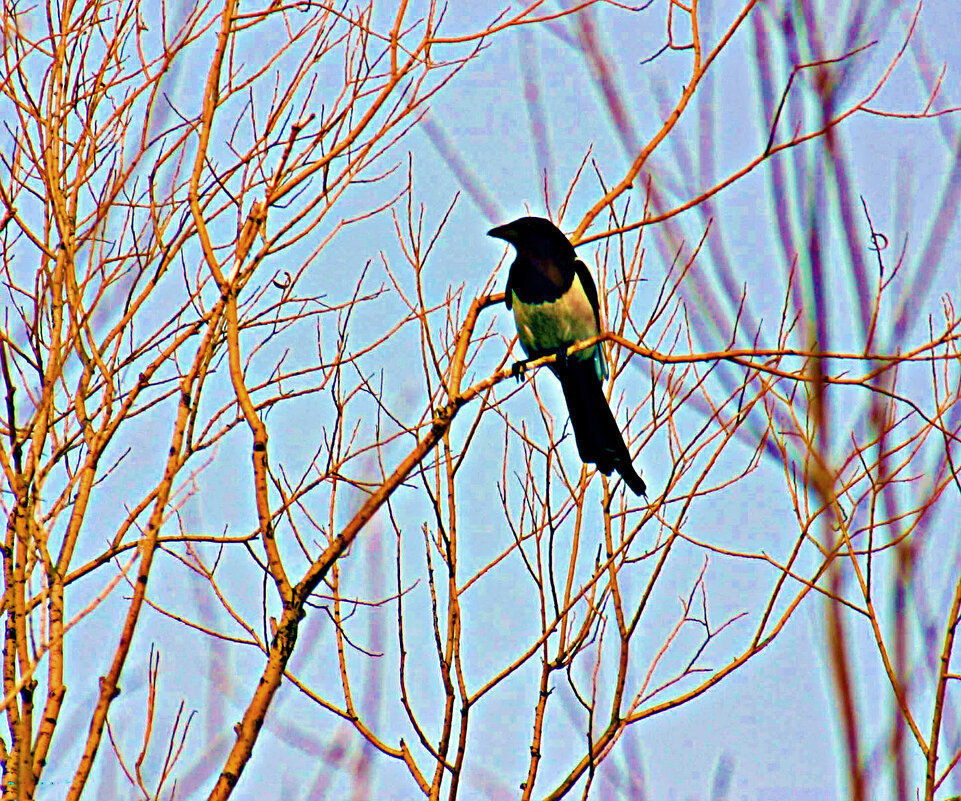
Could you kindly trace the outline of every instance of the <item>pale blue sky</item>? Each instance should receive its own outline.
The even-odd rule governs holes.
[[[641,761],[646,799],[709,799],[718,764],[729,777],[729,800],[826,801],[844,796],[834,699],[826,666],[822,602],[811,598],[772,646],[702,697],[632,727],[594,787],[593,798],[614,798],[613,777]],[[505,31],[435,101],[431,117],[487,197],[480,206],[464,191],[432,256],[434,302],[461,285],[467,302],[479,292],[505,253],[501,243],[485,237],[488,227],[527,213],[544,215],[543,187],[522,86],[523,59],[533,59],[543,106],[554,209],[589,146],[609,182],[619,179],[632,157],[618,138],[583,60],[563,35],[542,28]],[[952,156],[944,141],[959,137],[961,115],[936,121],[893,120],[860,114],[841,127],[841,142],[852,158],[852,189],[867,201],[875,227],[896,244],[908,235],[908,262],[920,255]],[[701,180],[686,173],[676,146],[693,151],[705,131],[698,114],[713,114],[714,174],[724,177],[765,147],[749,23],[719,58],[715,71],[653,162],[659,185],[685,199]],[[769,332],[779,317],[786,269],[778,245],[768,167],[764,165],[714,198],[716,247],[722,242],[737,280],[746,284],[753,312]],[[647,141],[662,120],[658,96],[677,98],[690,66],[690,52],[667,53],[648,65],[639,63],[663,46],[666,0],[656,0],[643,14],[605,8],[594,16],[639,144]],[[537,662],[514,676],[473,712],[469,745],[474,751],[459,796],[464,799],[514,798],[526,772]],[[226,648],[214,655],[228,674],[220,708],[211,709],[209,692],[189,672],[196,654],[211,646],[205,638],[156,616],[138,636],[162,647],[162,685],[171,709],[184,697],[188,709],[204,709],[192,735],[197,753],[209,755],[226,746],[207,739],[211,718],[237,719],[263,661],[252,649]],[[308,798],[304,777],[313,781],[322,760],[315,745],[340,728],[288,687],[282,693],[235,798]],[[467,676],[476,687],[530,642],[537,623],[523,564],[508,560],[464,598]],[[795,538],[794,519],[776,465],[768,464],[732,491],[691,509],[690,531],[720,546],[783,555]],[[468,575],[510,544],[511,536],[499,514],[500,440],[493,441],[496,459],[475,442],[461,496],[461,575]],[[704,664],[723,665],[750,636],[775,575],[769,567],[712,556],[707,576],[714,622],[746,610],[750,615],[708,649]],[[391,220],[383,215],[334,239],[305,283],[336,298],[344,296],[367,261],[372,260],[372,287],[381,283],[380,254],[399,264]],[[203,476],[210,487],[184,507],[184,520],[199,531],[246,533],[255,520],[246,471],[238,485],[229,457],[214,463]],[[947,62],[942,100],[959,104],[961,6],[954,0],[928,0],[918,26],[936,68]],[[415,129],[404,142],[413,154],[415,197],[435,225],[463,185],[429,136]],[[702,552],[680,546],[653,599],[663,616],[649,616],[639,636],[638,653],[654,655],[677,616],[677,596],[687,594],[703,563]],[[364,533],[344,565],[345,581],[373,599],[391,594],[394,538],[382,522]],[[853,631],[860,708],[866,732],[887,732],[890,693],[863,621]],[[547,790],[584,748],[580,717],[561,700],[548,721],[541,780]],[[309,397],[268,418],[275,446],[288,464],[305,464],[317,446]],[[317,687],[336,693],[329,625],[322,612],[312,611],[293,666]],[[903,40],[911,8],[887,12],[877,48],[859,57],[846,100],[863,95]],[[357,627],[365,644],[385,651],[382,669],[390,687],[380,702],[385,739],[409,738],[392,685],[396,647],[391,606],[379,631]],[[956,516],[947,515],[921,546],[918,564],[935,599],[953,577],[938,551],[955,554]],[[417,349],[415,336],[398,337],[397,363],[386,365],[385,401],[401,409],[424,407],[420,368],[404,370],[405,349]],[[422,582],[411,592],[410,608],[429,610],[417,525],[430,517],[422,498],[398,497],[407,516],[405,579]],[[260,579],[240,552],[228,557],[222,586],[252,621],[260,619]],[[427,708],[440,697],[427,617],[411,628],[408,651],[427,650],[427,665],[411,664],[413,697]],[[948,266],[925,296],[898,287],[919,312],[904,346],[924,337],[927,315],[939,313],[941,293],[961,290],[961,271]],[[907,55],[874,106],[916,111],[925,104],[912,60]],[[183,587],[183,608],[203,621],[224,624],[223,616],[202,606],[202,591],[177,565],[162,560],[150,582]],[[373,797],[403,801],[420,797],[403,767],[380,758]],[[674,241],[664,227],[650,230],[644,272],[652,288],[658,286]],[[829,288],[837,344],[849,346],[851,288],[840,281]],[[448,34],[476,28],[491,15],[485,4],[453,2],[446,18]],[[649,486],[660,488],[669,456],[657,439],[637,457]],[[108,603],[74,657],[100,672],[97,626],[111,623]],[[563,228],[570,231],[599,193],[588,179],[574,195]],[[712,5],[705,37],[711,43],[741,5],[727,0]],[[540,426],[529,385],[508,406],[511,416]],[[703,218],[691,211],[676,220],[674,231],[694,242],[703,228]],[[546,372],[535,380],[548,405],[562,418],[562,396]],[[379,332],[380,314],[359,315],[355,327],[358,343]],[[495,331],[512,337],[512,322],[505,308],[494,307]],[[943,261],[956,266],[961,252],[958,230],[952,230]],[[729,335],[707,323],[702,349],[719,347]],[[246,432],[223,445],[248,464]],[[697,264],[717,287],[714,255],[706,249]],[[825,220],[825,238],[844,253],[836,218]],[[841,434],[861,425],[841,407],[834,420]],[[187,798],[210,788],[206,776],[182,783]],[[130,664],[124,691],[133,695],[144,666]],[[624,393],[641,390],[641,369],[623,376]],[[821,144],[816,143],[783,158],[819,159]],[[282,785],[256,783],[280,764],[285,765]],[[343,775],[336,775],[327,798],[348,797]],[[56,798],[58,767],[52,767],[46,798]],[[181,103],[200,87],[183,76]],[[485,376],[497,363],[476,363],[473,378]],[[298,727],[306,734],[301,744],[282,740]],[[749,450],[738,444],[728,457],[747,459]],[[788,75],[778,66],[774,80],[779,92]],[[631,204],[636,210],[644,201],[638,186]],[[593,244],[579,252],[593,265]],[[130,709],[132,730],[140,709]],[[701,422],[693,411],[684,424]],[[339,518],[353,509],[347,499]],[[503,287],[505,261],[496,288]]]

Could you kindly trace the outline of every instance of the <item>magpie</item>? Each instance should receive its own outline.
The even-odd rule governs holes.
[[[646,484],[633,468],[631,457],[605,396],[601,382],[610,374],[601,343],[567,357],[566,350],[572,344],[598,335],[601,331],[598,294],[595,283],[586,265],[577,258],[574,248],[564,234],[549,220],[537,217],[524,217],[488,231],[489,236],[505,240],[516,249],[516,257],[510,268],[505,291],[505,304],[513,313],[518,336],[528,361],[555,353],[558,359],[549,366],[560,382],[567,405],[579,455],[583,462],[594,464],[605,476],[616,470],[636,495],[646,495]],[[519,375],[524,363],[514,365],[515,375]]]

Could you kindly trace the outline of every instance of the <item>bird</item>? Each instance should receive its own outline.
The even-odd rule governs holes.
[[[518,337],[527,359],[514,365],[513,373],[518,379],[527,362],[552,353],[558,358],[549,367],[559,380],[566,402],[579,455],[584,463],[593,464],[606,476],[616,471],[636,496],[646,496],[646,484],[634,468],[630,454],[603,391],[603,382],[610,373],[601,343],[567,356],[567,349],[576,342],[596,336],[601,332],[598,292],[588,267],[577,257],[574,247],[563,233],[549,219],[527,216],[491,229],[487,235],[505,241],[514,247],[517,255],[509,270],[505,293],[505,304],[513,314]]]

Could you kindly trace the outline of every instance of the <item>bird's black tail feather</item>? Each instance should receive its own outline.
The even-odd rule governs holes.
[[[630,455],[603,391],[593,359],[578,360],[570,359],[565,366],[555,365],[555,371],[560,380],[570,417],[580,458],[586,463],[594,463],[602,474],[609,475],[614,469],[637,496],[646,495],[646,484],[634,469]]]

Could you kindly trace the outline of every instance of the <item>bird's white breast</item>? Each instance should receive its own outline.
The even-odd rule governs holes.
[[[521,301],[513,293],[512,308],[520,341],[528,356],[552,350],[595,336],[599,333],[594,313],[579,278],[575,275],[571,288],[554,303],[528,304]],[[592,350],[579,353],[580,358],[586,358],[592,355]]]

